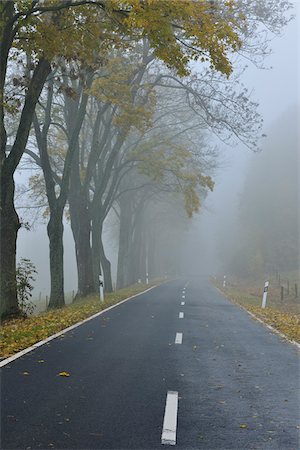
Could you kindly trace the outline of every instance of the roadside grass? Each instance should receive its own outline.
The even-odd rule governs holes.
[[[275,277],[269,277],[270,283],[267,300],[267,307],[264,309],[261,308],[263,289],[264,284],[263,280],[237,280],[227,283],[227,286],[224,288],[221,280],[212,279],[213,284],[230,300],[235,303],[240,305],[260,319],[285,335],[289,339],[300,343],[300,291],[296,299],[295,293],[294,284],[299,282],[295,272],[293,279],[289,278],[285,276],[281,278],[280,285],[279,280]],[[284,297],[282,302],[281,298],[281,286],[284,285]],[[287,290],[287,279],[290,279],[289,294]]]
[[[52,310],[33,316],[9,320],[2,323],[0,330],[0,358],[2,359],[12,355],[62,330],[103,310],[112,305],[116,304],[129,297],[142,292],[148,288],[162,283],[165,280],[157,279],[147,285],[145,284],[136,284],[126,288],[105,295],[105,301],[101,303],[98,296],[91,296],[75,302],[60,309]]]

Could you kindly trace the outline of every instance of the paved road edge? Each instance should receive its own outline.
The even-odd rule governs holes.
[[[0,368],[6,365],[28,353],[45,344],[70,331],[93,319],[118,306],[145,293],[150,291],[155,288],[159,286],[164,283],[160,283],[162,284],[155,285],[139,293],[122,300],[119,302],[106,308],[91,316],[64,329],[38,342],[11,356],[0,361]]]
[[[229,301],[233,304],[244,310],[244,311],[254,319],[266,327],[274,333],[278,335],[286,341],[295,346],[300,350],[300,344],[293,340],[289,339],[286,335],[275,328],[268,324],[251,312],[246,309],[248,308],[246,308],[240,304],[233,301],[229,298],[225,296],[223,292],[217,287],[215,285],[211,284],[225,299]]]

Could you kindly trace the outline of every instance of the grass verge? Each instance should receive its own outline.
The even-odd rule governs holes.
[[[242,282],[230,285],[224,288],[221,282],[216,280],[212,280],[214,285],[231,301],[243,307],[265,323],[271,326],[286,336],[290,340],[300,343],[300,300],[299,298],[284,304],[279,303],[277,289],[274,282],[274,288],[272,291],[272,281],[270,284],[270,289],[267,306],[265,309],[261,309],[262,295],[262,290],[261,286],[258,287],[254,281],[250,286],[248,283]]]
[[[163,280],[155,280],[148,285],[144,284],[137,284],[105,295],[105,300],[102,304],[97,296],[91,296],[60,309],[47,311],[36,316],[30,316],[26,318],[19,318],[3,322],[0,330],[0,355],[1,359],[8,357],[74,324],[83,320],[112,305],[116,304],[129,297],[142,292],[148,288],[161,283]]]

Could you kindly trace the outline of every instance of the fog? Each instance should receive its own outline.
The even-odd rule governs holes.
[[[296,19],[290,22],[281,37],[276,37],[271,44],[273,54],[265,60],[265,69],[256,68],[250,61],[242,77],[242,81],[251,92],[252,99],[259,103],[259,111],[264,119],[263,132],[267,136],[260,142],[261,152],[254,153],[241,143],[226,145],[212,133],[206,132],[204,138],[211,149],[218,148],[217,166],[207,170],[216,184],[212,192],[208,188],[202,199],[199,212],[193,212],[193,218],[187,218],[183,207],[178,219],[174,212],[178,205],[172,207],[173,198],[168,202],[153,191],[152,207],[147,207],[143,220],[149,229],[157,233],[155,241],[161,252],[161,269],[157,267],[150,269],[145,266],[132,282],[138,281],[148,270],[153,277],[161,275],[181,275],[204,276],[234,272],[230,266],[238,248],[238,240],[242,239],[240,217],[241,205],[245,200],[246,183],[250,180],[263,164],[266,186],[277,173],[268,169],[268,160],[263,156],[266,151],[269,158],[281,152],[286,152],[288,159],[297,153],[285,150],[280,134],[285,139],[287,130],[294,135],[285,144],[299,150],[299,142],[296,129],[299,118],[291,122],[291,113],[295,116],[299,106],[299,11]],[[38,267],[33,295],[36,298],[41,291],[43,297],[50,293],[49,248],[46,226],[47,219],[32,220],[32,214],[22,208],[17,211],[31,223],[31,230],[21,229],[18,236],[17,258],[28,258]],[[115,214],[112,210],[104,222],[103,242],[106,255],[112,266],[113,287],[116,285],[118,258],[118,227]],[[77,274],[74,244],[70,223],[64,220],[64,244],[65,292],[77,291]],[[20,169],[16,177],[17,184],[27,184],[28,175]],[[263,228],[258,215],[255,219],[257,227]],[[263,271],[267,270],[267,262],[261,266]],[[290,220],[295,222],[296,215],[292,215]],[[165,213],[168,217],[167,223],[163,218]],[[298,170],[294,165],[296,179]],[[294,206],[297,212],[299,203]],[[273,261],[275,269],[277,262]]]
[[[300,94],[299,83],[300,39],[299,16],[300,4],[296,1],[295,6],[296,19],[290,23],[281,38],[275,38],[272,44],[272,55],[265,60],[267,69],[259,70],[250,64],[243,78],[246,85],[253,88],[253,94],[259,103],[259,108],[264,120],[264,132],[266,136],[263,141],[261,151],[253,154],[242,146],[233,148],[221,146],[221,165],[214,178],[216,185],[213,192],[209,193],[203,209],[193,224],[192,231],[187,242],[187,248],[185,254],[185,268],[190,265],[194,274],[219,275],[227,274],[232,271],[228,266],[241,235],[237,235],[240,209],[243,200],[242,195],[250,168],[254,175],[264,165],[264,174],[266,185],[275,177],[281,176],[279,170],[275,173],[269,169],[268,159],[263,157],[266,151],[271,159],[273,151],[276,159],[279,153],[286,153],[291,163],[295,163],[291,175],[294,179],[294,188],[293,197],[287,197],[286,201],[298,198],[294,205],[296,213],[291,220],[300,233],[299,218],[299,149],[299,114]],[[258,227],[262,225],[262,219],[257,215],[255,219]],[[278,204],[278,209],[283,208],[283,204]],[[299,248],[300,240],[294,244]],[[279,265],[274,261],[273,268]],[[266,268],[262,276],[269,270]],[[268,202],[265,207],[268,212]]]

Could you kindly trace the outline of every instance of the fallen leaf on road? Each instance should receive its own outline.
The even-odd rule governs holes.
[[[62,372],[61,372],[57,375],[64,377],[69,377],[70,375],[70,373],[64,371]]]
[[[248,425],[246,424],[240,424],[239,426],[240,428],[244,428],[244,429],[248,428]]]
[[[40,363],[44,363],[46,361],[42,360],[38,360],[37,362]]]
[[[26,371],[21,374],[25,375],[29,375],[29,372],[26,372]]]

